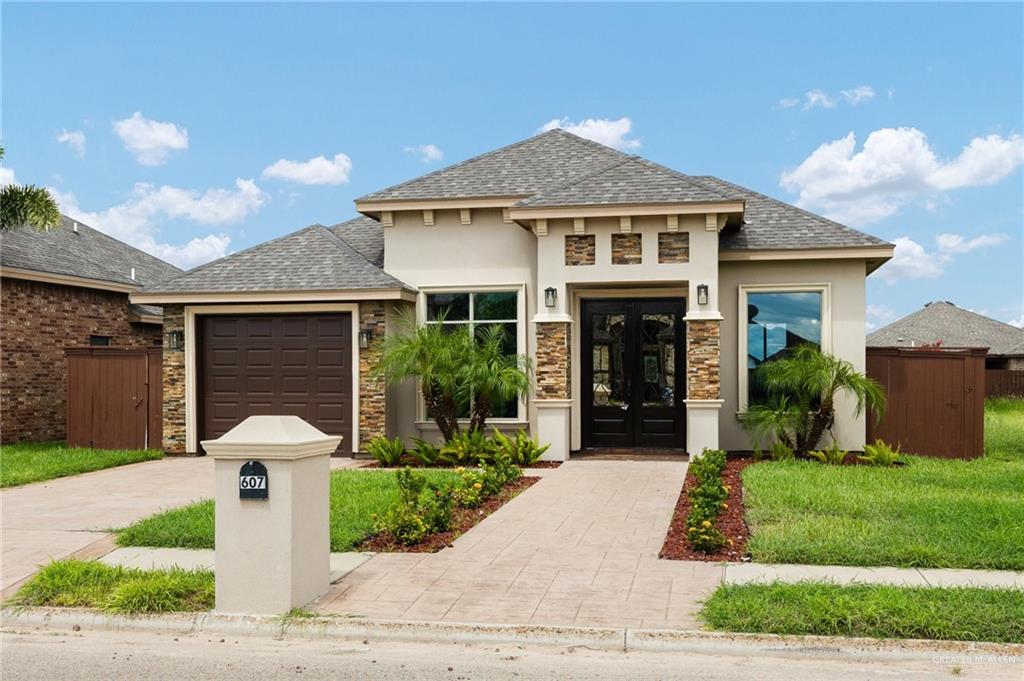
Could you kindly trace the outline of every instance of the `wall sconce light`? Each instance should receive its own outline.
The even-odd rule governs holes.
[[[557,301],[557,290],[553,287],[549,287],[545,289],[545,304],[547,308],[555,308]]]
[[[172,350],[180,350],[183,348],[184,340],[184,333],[180,330],[174,330],[167,333],[168,348]]]
[[[359,331],[359,345],[360,349],[368,349],[370,346],[372,338],[372,331],[368,329],[364,329]]]
[[[699,284],[697,287],[697,301],[699,305],[707,305],[709,300],[709,289],[708,285],[704,284]]]

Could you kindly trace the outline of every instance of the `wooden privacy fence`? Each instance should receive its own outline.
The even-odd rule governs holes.
[[[986,396],[991,397],[1020,396],[1024,397],[1024,370],[1006,370],[990,369],[986,371]]]
[[[69,446],[121,449],[160,448],[162,438],[162,348],[137,348],[86,347],[65,350],[68,371],[67,420],[67,439]]]
[[[866,354],[867,375],[885,386],[889,403],[885,416],[879,423],[873,414],[868,414],[867,437],[869,442],[880,439],[893,445],[899,444],[904,452],[928,456],[954,458],[976,458],[984,453],[985,349],[970,348],[962,349],[881,348],[868,347]]]

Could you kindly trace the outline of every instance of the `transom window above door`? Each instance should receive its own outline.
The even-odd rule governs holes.
[[[504,333],[503,351],[508,355],[525,354],[520,347],[519,323],[519,291],[474,291],[426,293],[426,324],[441,324],[446,327],[467,326],[475,336],[483,329],[493,325],[499,325]],[[494,405],[493,417],[497,419],[517,419],[520,415],[520,399],[515,399]],[[469,404],[460,405],[459,417],[469,417]]]

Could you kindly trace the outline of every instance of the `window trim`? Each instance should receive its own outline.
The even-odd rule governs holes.
[[[427,319],[427,296],[433,294],[456,293],[482,293],[513,292],[517,295],[516,312],[516,352],[520,355],[528,355],[526,331],[526,284],[521,282],[508,284],[464,285],[419,287],[417,297],[416,324],[423,325],[429,323]],[[502,424],[525,424],[527,420],[527,402],[525,394],[519,398],[516,417],[490,417],[487,423]],[[417,383],[416,426],[421,427],[428,427],[434,421],[428,417],[418,379]],[[513,323],[513,321],[493,320],[452,320],[451,324],[490,323]],[[469,418],[459,418],[459,424],[469,424]],[[474,313],[470,302],[470,317]]]
[[[737,402],[737,414],[746,413],[748,406],[747,356],[748,352],[747,309],[748,293],[794,293],[815,292],[821,294],[821,348],[823,352],[832,352],[832,344],[831,283],[808,283],[806,284],[742,284],[738,286],[737,309],[737,383],[738,387]]]

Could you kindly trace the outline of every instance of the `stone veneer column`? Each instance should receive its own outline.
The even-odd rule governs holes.
[[[535,373],[537,386],[535,404],[537,411],[536,435],[539,442],[550,446],[543,458],[547,460],[565,461],[569,458],[570,445],[571,383],[571,341],[570,323],[562,321],[537,321],[536,326],[536,360]]]
[[[386,310],[384,302],[362,302],[359,307],[359,331],[371,331],[372,340],[369,348],[359,350],[359,443],[353,443],[353,454],[357,447],[364,451],[367,442],[376,436],[386,436],[386,384],[384,378],[373,374],[381,356],[380,340],[384,338],[386,325]]]
[[[712,319],[694,319],[686,322],[687,342],[687,397],[685,401],[687,412],[687,451],[692,456],[699,456],[705,448],[718,449],[719,413],[723,401],[720,392],[720,321]]]
[[[163,387],[162,428],[163,432],[162,443],[165,452],[177,454],[186,453],[186,434],[185,417],[186,407],[185,356],[184,349],[171,350],[168,335],[173,331],[184,332],[184,308],[180,305],[164,305],[163,310],[163,344],[162,357],[163,368],[162,375]]]

